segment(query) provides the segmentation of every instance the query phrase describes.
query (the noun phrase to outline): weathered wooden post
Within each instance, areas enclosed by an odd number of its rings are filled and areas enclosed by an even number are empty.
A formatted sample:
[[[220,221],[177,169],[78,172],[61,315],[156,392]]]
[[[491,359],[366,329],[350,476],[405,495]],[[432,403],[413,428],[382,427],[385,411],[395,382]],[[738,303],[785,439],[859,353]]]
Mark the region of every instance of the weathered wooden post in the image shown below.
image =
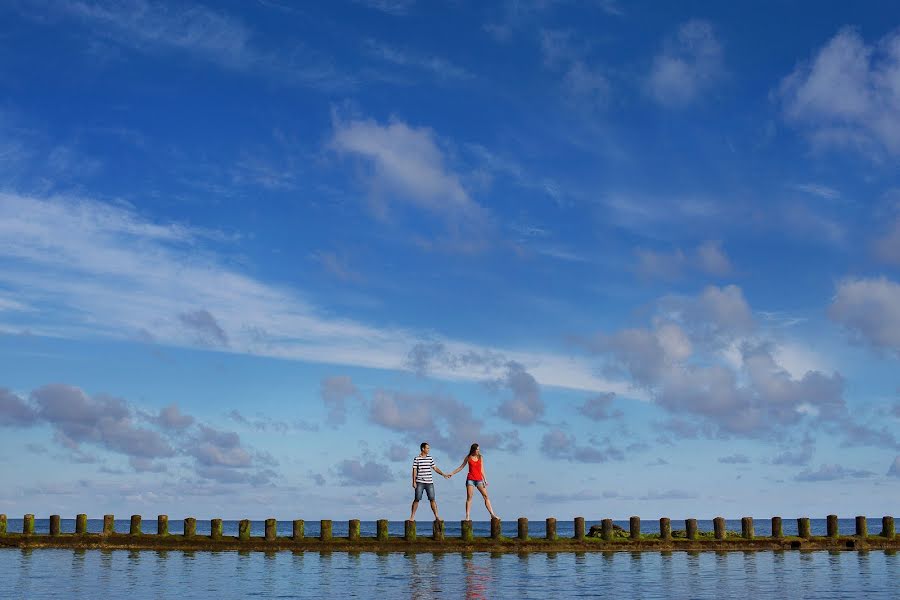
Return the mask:
[[[882,531],[881,536],[892,540],[895,536],[895,527],[894,520],[893,516],[884,516],[882,520]]]
[[[613,536],[613,520],[608,518],[601,521],[601,536],[604,541],[611,541]]]
[[[754,536],[754,526],[752,517],[743,517],[741,521],[742,525],[742,538],[747,539],[752,539]]]
[[[376,522],[376,533],[378,541],[384,542],[388,541],[389,537],[389,532],[388,528],[389,522],[385,519],[381,519]]]
[[[75,529],[75,533],[80,535],[87,534],[87,514],[76,514]]]
[[[196,536],[196,518],[190,517],[184,519],[184,537],[191,537]]]
[[[305,520],[293,520],[292,525],[292,539],[296,540],[300,540],[304,538],[305,534]]]
[[[240,541],[250,541],[251,523],[249,519],[244,519],[239,522],[238,533],[238,537]]]
[[[574,539],[580,541],[584,540],[585,534],[585,521],[584,517],[575,517],[574,522]]]
[[[432,539],[436,541],[443,541],[445,537],[445,526],[444,521],[436,518],[433,522],[433,528]]]
[[[811,534],[810,519],[807,517],[798,518],[798,537],[802,538],[807,539],[811,538]]]
[[[781,517],[773,516],[771,519],[771,537],[775,539],[783,538],[783,525]]]
[[[522,541],[528,540],[528,519],[524,517],[520,517],[517,521],[517,538]]]
[[[474,538],[472,524],[472,520],[463,520],[460,522],[461,526],[461,540],[468,542],[472,542]]]
[[[826,522],[826,533],[827,537],[831,538],[835,538],[839,536],[838,519],[837,515],[828,515]]]
[[[220,518],[215,518],[210,520],[210,538],[214,540],[221,540],[223,536],[223,520]]]
[[[34,514],[25,514],[23,521],[23,534],[29,535],[34,534]]]
[[[7,532],[7,516],[4,514],[0,514],[0,535],[5,535]]]
[[[726,534],[725,523],[725,518],[720,516],[713,519],[714,531],[714,535],[715,539],[720,540],[725,539]]]
[[[141,535],[141,523],[142,519],[140,515],[132,515],[130,521],[129,535],[135,536],[136,535]]]
[[[697,540],[697,533],[698,529],[697,520],[692,518],[690,518],[685,520],[686,539],[691,540]]]
[[[168,526],[168,515],[158,515],[157,520],[157,536],[165,536],[169,535]]]
[[[865,516],[856,516],[855,522],[856,530],[856,536],[864,538],[868,537],[867,521]]]
[[[114,515],[109,514],[104,516],[103,521],[103,525],[102,534],[106,536],[111,535],[115,533],[114,522]]]
[[[629,520],[630,534],[630,540],[640,540],[641,532],[641,522],[640,517],[636,516],[632,516]]]
[[[264,536],[266,541],[274,541],[276,537],[277,527],[277,523],[276,519],[272,518],[265,519]]]
[[[660,538],[667,541],[672,539],[671,528],[671,522],[669,518],[664,517],[659,519]]]
[[[413,520],[406,520],[404,530],[404,539],[407,541],[414,541],[416,538],[416,522]]]
[[[491,518],[490,527],[490,532],[491,538],[496,540],[500,539],[502,530],[501,525],[501,520],[498,518]]]
[[[352,519],[348,521],[348,540],[355,541],[360,539],[360,520],[356,519]]]
[[[320,520],[320,541],[329,541],[332,539],[333,527],[333,522],[330,520]]]
[[[60,515],[51,515],[49,521],[49,536],[59,536],[60,532]]]
[[[551,517],[546,519],[546,534],[545,536],[547,540],[557,540],[557,522],[556,518]]]

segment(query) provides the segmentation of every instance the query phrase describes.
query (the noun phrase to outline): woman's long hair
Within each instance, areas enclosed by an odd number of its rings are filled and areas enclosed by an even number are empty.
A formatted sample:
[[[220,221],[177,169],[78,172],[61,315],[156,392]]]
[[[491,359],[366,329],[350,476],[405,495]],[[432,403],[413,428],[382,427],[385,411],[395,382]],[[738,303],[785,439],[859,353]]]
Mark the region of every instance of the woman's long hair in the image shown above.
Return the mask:
[[[479,444],[475,443],[473,443],[470,448],[469,454],[468,456],[472,457],[476,456],[477,451],[479,447]]]

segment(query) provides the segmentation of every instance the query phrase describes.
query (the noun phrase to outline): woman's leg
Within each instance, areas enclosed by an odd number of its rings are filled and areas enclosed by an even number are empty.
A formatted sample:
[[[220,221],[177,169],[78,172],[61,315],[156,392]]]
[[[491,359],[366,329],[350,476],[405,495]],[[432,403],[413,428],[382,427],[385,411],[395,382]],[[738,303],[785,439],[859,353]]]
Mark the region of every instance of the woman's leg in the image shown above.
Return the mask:
[[[465,506],[465,520],[470,520],[470,509],[473,493],[473,486],[466,484],[466,494],[467,494]]]
[[[491,516],[491,517],[496,518],[496,516],[492,508],[487,492],[486,487],[482,485],[483,486],[477,486],[480,492],[484,499],[485,505],[487,509]]]

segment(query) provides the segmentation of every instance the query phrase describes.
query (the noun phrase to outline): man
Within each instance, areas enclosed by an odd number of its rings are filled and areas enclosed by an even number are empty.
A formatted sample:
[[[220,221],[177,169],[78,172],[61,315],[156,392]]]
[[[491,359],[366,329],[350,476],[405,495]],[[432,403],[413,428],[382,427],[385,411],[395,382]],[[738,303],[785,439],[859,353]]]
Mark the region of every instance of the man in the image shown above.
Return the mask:
[[[431,508],[434,514],[436,520],[439,520],[437,505],[435,500],[433,470],[449,480],[449,475],[445,474],[435,465],[435,461],[429,454],[430,446],[427,442],[423,442],[420,446],[421,453],[414,458],[412,469],[412,486],[415,491],[414,501],[412,502],[410,520],[414,520],[417,509],[422,496],[423,491],[427,493]]]

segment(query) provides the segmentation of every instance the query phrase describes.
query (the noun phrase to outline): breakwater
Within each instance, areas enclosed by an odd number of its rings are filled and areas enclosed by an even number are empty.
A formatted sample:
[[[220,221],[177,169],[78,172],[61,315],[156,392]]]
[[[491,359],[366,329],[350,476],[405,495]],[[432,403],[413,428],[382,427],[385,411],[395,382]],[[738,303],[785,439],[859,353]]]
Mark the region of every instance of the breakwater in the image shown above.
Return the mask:
[[[815,535],[809,518],[801,517],[791,523],[789,535],[781,517],[773,517],[764,523],[765,535],[757,536],[753,517],[745,517],[739,521],[740,531],[727,528],[724,517],[713,518],[711,531],[701,531],[695,518],[676,521],[663,517],[651,525],[634,516],[622,527],[607,518],[590,525],[581,516],[565,524],[566,535],[560,535],[557,520],[551,517],[537,524],[519,517],[513,531],[496,518],[482,535],[476,535],[472,521],[460,521],[458,530],[448,535],[444,521],[431,522],[421,532],[416,521],[405,521],[402,534],[390,535],[387,520],[375,521],[375,531],[363,536],[360,520],[354,519],[339,524],[346,535],[334,535],[334,521],[323,520],[310,523],[317,526],[313,535],[307,535],[305,520],[290,521],[290,535],[278,535],[278,521],[266,519],[260,531],[254,532],[251,520],[240,520],[233,535],[226,535],[222,519],[203,520],[202,533],[198,533],[198,520],[189,516],[180,523],[181,533],[170,533],[168,516],[160,515],[149,526],[140,515],[133,515],[127,523],[127,532],[117,530],[114,515],[104,515],[100,531],[89,531],[87,514],[76,515],[73,530],[64,533],[60,516],[52,514],[40,533],[36,531],[34,515],[28,514],[10,531],[6,515],[0,515],[0,547],[215,550],[293,551],[406,551],[439,552],[443,551],[538,552],[564,551],[779,550],[900,550],[900,539],[896,536],[893,516],[884,516],[870,533],[867,517],[857,516],[849,527],[834,514],[826,517],[824,530]],[[530,525],[538,525],[539,535],[530,535]]]

